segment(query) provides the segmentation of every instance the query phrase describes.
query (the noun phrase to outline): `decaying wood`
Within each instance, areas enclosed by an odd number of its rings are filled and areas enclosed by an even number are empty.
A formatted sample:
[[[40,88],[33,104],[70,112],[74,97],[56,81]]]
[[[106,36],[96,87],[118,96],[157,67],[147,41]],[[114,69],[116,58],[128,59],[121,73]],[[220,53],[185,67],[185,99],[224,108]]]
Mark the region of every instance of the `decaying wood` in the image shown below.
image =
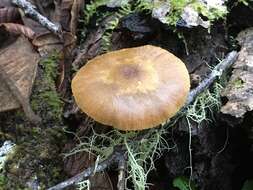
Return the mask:
[[[89,177],[95,172],[99,172],[103,171],[108,168],[115,163],[119,164],[118,165],[119,173],[118,185],[118,189],[123,190],[125,186],[125,175],[126,161],[124,155],[125,155],[125,151],[123,151],[115,147],[115,149],[113,153],[104,161],[98,164],[95,170],[95,166],[92,166],[75,176],[63,182],[62,182],[55,186],[48,189],[49,190],[60,190],[72,185],[76,184],[81,181],[88,178]],[[239,54],[235,51],[231,51],[233,52],[228,53],[224,60],[219,63],[208,76],[205,80],[204,80],[194,89],[190,91],[187,101],[184,107],[186,107],[194,101],[196,97],[211,85],[216,79],[222,75],[224,71],[231,67],[236,60]],[[145,132],[144,135],[146,134]]]
[[[253,68],[253,28],[249,28],[239,33],[236,39],[241,47],[237,60],[233,66],[233,71],[228,83],[222,93],[222,96],[228,98],[226,104],[222,106],[221,111],[223,113],[232,116],[236,118],[242,118],[237,120],[238,122],[247,115],[245,114],[253,110]],[[230,121],[227,122],[230,123]]]
[[[24,11],[25,15],[29,16],[30,17],[39,23],[50,31],[57,35],[60,35],[62,32],[60,25],[55,24],[52,22],[47,18],[40,14],[36,9],[36,7],[26,0],[12,0],[12,3],[20,8]]]

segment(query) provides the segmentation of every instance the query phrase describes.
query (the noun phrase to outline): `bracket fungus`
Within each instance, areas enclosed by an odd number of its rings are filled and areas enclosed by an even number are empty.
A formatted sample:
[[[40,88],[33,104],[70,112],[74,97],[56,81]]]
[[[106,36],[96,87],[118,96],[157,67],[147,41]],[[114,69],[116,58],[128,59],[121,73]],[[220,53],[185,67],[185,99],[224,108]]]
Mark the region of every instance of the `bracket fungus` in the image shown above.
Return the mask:
[[[102,124],[109,125],[124,131],[146,129],[154,127],[164,122],[168,119],[175,115],[184,104],[186,100],[190,87],[190,82],[189,75],[184,63],[178,58],[164,49],[149,45],[144,46],[124,49],[111,52],[98,56],[91,60],[77,72],[72,81],[72,89],[73,95],[77,104],[86,114]]]

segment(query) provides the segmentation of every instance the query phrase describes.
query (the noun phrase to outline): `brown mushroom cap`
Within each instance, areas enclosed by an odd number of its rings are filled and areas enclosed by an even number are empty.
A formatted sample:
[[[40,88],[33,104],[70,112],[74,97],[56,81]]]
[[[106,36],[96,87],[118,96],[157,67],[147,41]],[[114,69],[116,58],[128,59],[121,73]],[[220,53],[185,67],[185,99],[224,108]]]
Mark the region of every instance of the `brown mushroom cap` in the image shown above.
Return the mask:
[[[175,56],[164,49],[149,45],[139,47],[124,49],[104,54],[93,59],[80,69],[72,81],[72,89],[75,100],[81,110],[94,119],[102,124],[109,125],[122,130],[140,130],[155,127],[175,115],[178,110],[184,105],[190,88],[190,82],[188,72],[183,62]]]

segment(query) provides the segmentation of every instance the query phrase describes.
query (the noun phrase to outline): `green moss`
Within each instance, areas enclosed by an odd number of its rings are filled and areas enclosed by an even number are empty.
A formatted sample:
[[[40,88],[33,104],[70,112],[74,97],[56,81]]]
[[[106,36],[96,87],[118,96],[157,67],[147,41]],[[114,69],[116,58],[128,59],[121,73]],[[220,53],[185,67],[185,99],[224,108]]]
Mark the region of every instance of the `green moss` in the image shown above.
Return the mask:
[[[4,175],[0,173],[0,190],[3,190],[3,188],[7,183],[7,179]]]
[[[15,153],[10,157],[6,163],[5,172],[5,176],[0,176],[0,188],[2,182],[4,189],[20,189],[24,190],[27,186],[27,182],[32,182],[36,180],[41,188],[44,189],[55,184],[59,181],[63,180],[62,161],[61,163],[62,158],[60,154],[60,149],[61,145],[65,143],[65,135],[61,128],[57,127],[44,129],[38,128],[30,129],[28,128],[23,130],[19,136],[22,136],[17,143]]]
[[[60,98],[56,90],[55,82],[58,74],[57,68],[57,64],[59,59],[59,55],[55,54],[53,54],[47,58],[43,59],[40,63],[40,64],[42,68],[36,81],[35,82],[35,87],[31,102],[32,108],[43,118],[41,119],[46,119],[47,121],[52,120],[52,121],[61,122],[61,117],[63,109],[63,103]]]
[[[181,17],[181,15],[183,11],[187,4],[188,4],[193,1],[185,0],[172,0],[170,1],[171,9],[168,15],[167,16],[167,22],[170,26],[171,25],[175,26],[177,22]]]

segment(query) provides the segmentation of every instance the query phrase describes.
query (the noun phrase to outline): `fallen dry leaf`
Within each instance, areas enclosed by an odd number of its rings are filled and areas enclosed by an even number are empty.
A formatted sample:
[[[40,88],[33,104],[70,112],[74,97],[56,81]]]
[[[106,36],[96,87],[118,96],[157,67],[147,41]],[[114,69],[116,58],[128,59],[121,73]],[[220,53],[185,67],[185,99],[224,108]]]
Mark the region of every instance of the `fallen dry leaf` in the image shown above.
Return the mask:
[[[68,52],[69,51],[72,51],[71,50],[74,46],[75,45],[76,37],[71,34],[68,32],[64,32],[63,34],[63,38],[64,40],[61,39],[57,36],[47,32],[47,33],[42,34],[35,37],[33,41],[33,45],[34,45],[37,47],[40,54],[42,56],[55,52],[58,52],[63,51],[64,48],[69,48]]]
[[[12,5],[11,0],[1,0],[0,3],[0,8],[5,7],[11,7]]]
[[[0,27],[4,27],[6,31],[10,32],[11,33],[19,35],[23,34],[25,36],[30,39],[33,39],[35,34],[30,28],[20,24],[10,23],[2,23],[1,25],[0,23]]]
[[[20,17],[20,15],[18,9],[13,7],[7,7],[3,8],[0,8],[0,23],[4,23],[13,22],[17,21]]]
[[[39,55],[34,50],[28,39],[22,36],[21,36],[13,43],[5,48],[0,50],[0,64],[1,66],[11,79],[13,81],[14,81],[21,93],[25,98],[29,98],[31,91],[33,83],[35,79],[37,68],[37,63],[39,59]],[[0,112],[13,109],[19,108],[20,104],[18,102],[9,90],[9,89],[4,82],[0,82]]]
[[[239,56],[233,67],[234,68],[233,73],[227,86],[224,90],[222,95],[228,98],[228,102],[221,108],[221,112],[227,114],[231,115],[237,118],[244,117],[245,113],[253,110],[253,28],[249,28],[239,34],[237,38],[238,41],[241,46],[241,51],[239,52]]]
[[[76,175],[84,170],[88,167],[93,165],[95,162],[95,157],[91,155],[87,152],[83,152],[70,156],[66,158],[64,164],[64,168],[65,172],[71,176],[72,176]],[[107,173],[97,173],[90,178],[91,186],[91,190],[113,190],[112,184],[109,177]]]

